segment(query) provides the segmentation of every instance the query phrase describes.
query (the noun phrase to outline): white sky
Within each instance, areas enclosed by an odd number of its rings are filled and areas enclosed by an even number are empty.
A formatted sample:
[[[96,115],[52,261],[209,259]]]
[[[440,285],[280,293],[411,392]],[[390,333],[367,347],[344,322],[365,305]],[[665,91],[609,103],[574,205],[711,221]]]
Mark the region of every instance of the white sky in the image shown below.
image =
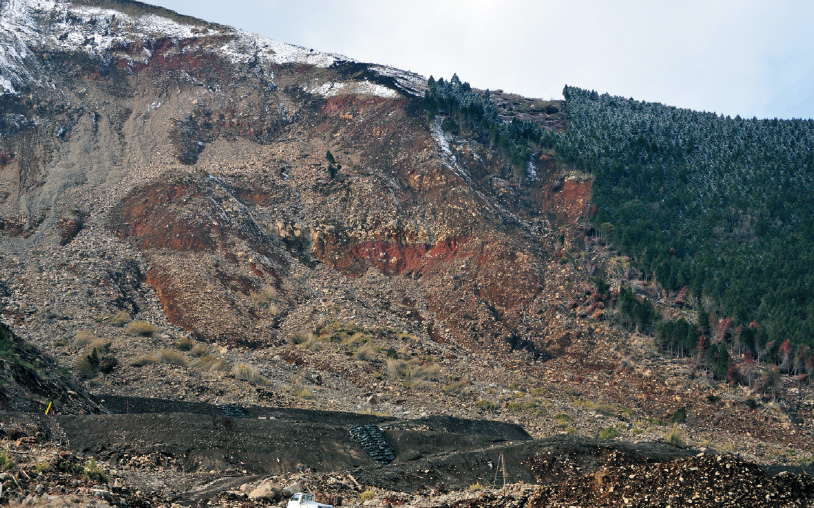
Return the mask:
[[[560,98],[564,84],[666,104],[745,117],[814,118],[814,2],[806,0],[614,0],[413,0],[409,1],[371,0],[318,1],[310,0],[146,0],[176,11],[321,51],[339,53],[358,60],[390,65],[422,74],[448,78],[454,73],[475,87],[506,90],[531,97]]]

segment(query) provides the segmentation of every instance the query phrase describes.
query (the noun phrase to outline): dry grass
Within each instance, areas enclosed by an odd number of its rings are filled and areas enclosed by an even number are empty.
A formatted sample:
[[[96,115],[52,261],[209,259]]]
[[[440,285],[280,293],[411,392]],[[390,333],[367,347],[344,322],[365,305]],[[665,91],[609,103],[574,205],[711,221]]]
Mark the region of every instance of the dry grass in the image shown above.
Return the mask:
[[[188,337],[183,337],[177,341],[175,345],[175,348],[181,351],[188,351],[192,350],[195,345],[193,341]]]
[[[262,384],[266,385],[270,382],[263,376],[259,372],[256,368],[248,364],[242,363],[237,363],[232,366],[231,373],[234,378],[238,380],[244,380],[254,384]]]
[[[136,367],[142,367],[148,365],[157,363],[159,360],[157,356],[153,355],[144,355],[134,359],[129,362],[129,365]]]
[[[210,354],[206,354],[195,359],[192,363],[191,367],[205,370],[216,371],[225,371],[231,369],[231,364],[226,360],[218,356]]]
[[[290,337],[289,338],[289,342],[293,345],[297,345],[305,343],[308,339],[306,335],[301,333],[297,333]]]
[[[375,357],[376,353],[375,349],[371,345],[367,344],[362,344],[357,350],[354,354],[353,357],[358,360],[365,361],[369,361]]]
[[[126,311],[122,310],[110,317],[110,324],[117,326],[123,326],[131,320],[130,315]]]
[[[267,286],[259,291],[250,293],[249,298],[252,304],[257,308],[264,311],[273,316],[279,315],[279,309],[274,301],[278,293],[276,289],[270,286]]]
[[[673,427],[670,432],[666,435],[665,440],[670,444],[677,447],[683,447],[685,443],[684,444],[684,439],[682,434],[678,427]]]
[[[312,338],[302,344],[302,348],[314,352],[320,351],[322,349],[322,345],[321,341],[317,338]]]
[[[572,419],[568,414],[564,413],[557,413],[553,417],[558,426],[563,427],[567,426],[571,423]]]
[[[94,355],[92,351],[90,354],[80,354],[76,362],[76,367],[78,375],[82,378],[90,379],[96,377],[100,369],[100,361],[97,355]]]
[[[296,397],[306,399],[313,399],[314,397],[313,392],[309,389],[299,384],[295,384],[287,387],[285,391],[289,394]]]
[[[196,357],[200,357],[209,354],[209,349],[206,345],[202,344],[196,344],[192,349],[190,352],[191,355]]]
[[[161,362],[176,365],[183,366],[187,366],[187,361],[183,354],[176,350],[172,349],[164,349],[159,353],[158,357]]]
[[[405,387],[409,388],[413,388],[421,386],[425,380],[437,380],[440,376],[440,365],[433,363],[426,363],[418,359],[409,360],[409,361],[393,358],[389,358],[386,362],[386,369],[389,377],[402,380]]]
[[[484,410],[493,411],[497,409],[498,405],[494,402],[490,400],[482,399],[476,403],[476,407],[477,407]]]
[[[444,386],[443,391],[448,394],[457,394],[462,392],[472,384],[467,378],[461,378],[449,377],[448,379],[449,383]]]
[[[126,328],[126,332],[131,335],[136,336],[148,337],[152,337],[156,334],[157,330],[156,326],[150,323],[143,321],[137,321],[129,323]]]
[[[408,362],[401,360],[390,358],[386,362],[386,367],[388,376],[394,379],[405,379],[410,373],[410,366]]]
[[[342,344],[346,346],[353,347],[359,347],[369,342],[370,338],[368,334],[361,332],[355,332],[342,338]]]
[[[75,336],[75,344],[80,347],[83,347],[89,344],[93,341],[97,339],[96,335],[88,331],[83,330],[77,332]]]

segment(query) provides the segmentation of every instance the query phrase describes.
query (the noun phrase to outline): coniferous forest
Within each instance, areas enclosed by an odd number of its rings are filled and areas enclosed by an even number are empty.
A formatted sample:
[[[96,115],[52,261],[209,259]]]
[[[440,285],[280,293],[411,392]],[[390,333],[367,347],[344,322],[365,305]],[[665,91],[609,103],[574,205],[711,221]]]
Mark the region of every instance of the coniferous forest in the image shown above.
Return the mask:
[[[754,323],[765,332],[758,335],[761,340],[779,345],[787,339],[800,346],[814,343],[814,244],[814,120],[765,120],[732,118],[616,97],[566,86],[567,130],[557,141],[557,153],[567,161],[594,174],[593,200],[598,210],[594,220],[616,245],[634,255],[640,268],[654,275],[661,285],[674,290],[688,285],[691,295],[713,302],[719,314],[742,324]],[[746,344],[756,352],[766,344]]]

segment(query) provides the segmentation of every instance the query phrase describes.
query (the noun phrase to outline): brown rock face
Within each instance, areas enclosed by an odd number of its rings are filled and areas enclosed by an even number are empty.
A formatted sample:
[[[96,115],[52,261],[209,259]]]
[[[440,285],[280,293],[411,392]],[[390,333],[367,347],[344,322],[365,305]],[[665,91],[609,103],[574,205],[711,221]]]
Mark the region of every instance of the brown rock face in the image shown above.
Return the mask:
[[[401,297],[379,302],[373,312],[386,318],[395,308],[410,309],[410,320],[436,341],[453,341],[472,347],[487,345],[503,349],[526,349],[538,357],[543,350],[541,322],[532,323],[524,316],[546,310],[539,296],[544,286],[543,266],[549,257],[544,236],[553,232],[549,220],[566,225],[579,221],[585,210],[590,183],[567,181],[564,189],[551,184],[548,176],[524,184],[512,183],[511,171],[499,155],[475,138],[453,137],[429,125],[417,97],[390,89],[386,97],[360,92],[323,97],[310,91],[314,83],[339,82],[347,90],[376,79],[383,90],[392,85],[361,65],[344,63],[325,69],[303,66],[277,68],[275,90],[241,96],[241,104],[215,96],[197,100],[162,124],[172,147],[167,152],[184,166],[195,165],[195,173],[180,168],[162,171],[128,191],[113,207],[108,226],[121,238],[131,240],[147,261],[146,283],[154,289],[169,320],[205,339],[258,344],[283,339],[275,329],[297,327],[287,318],[319,304],[307,295],[315,287],[325,287],[346,299],[351,297],[323,282],[326,268],[351,279],[363,290],[371,270],[395,281],[411,295],[407,306]],[[196,79],[217,83],[226,67],[221,61],[210,70],[190,63]],[[155,59],[139,70],[169,82],[166,59]],[[296,121],[269,120],[268,103],[288,109]],[[330,149],[340,170],[331,177],[324,154]],[[537,160],[546,172],[556,171],[550,155]],[[169,51],[167,42],[154,50]]]
[[[195,29],[178,36],[127,37],[107,48],[102,59],[81,50],[64,50],[57,59],[46,48],[35,49],[39,68],[72,96],[48,91],[2,98],[5,114],[0,141],[0,176],[5,183],[0,204],[0,234],[21,252],[28,248],[23,240],[62,249],[72,276],[85,273],[79,260],[106,260],[110,275],[92,277],[99,294],[117,293],[113,300],[93,299],[95,318],[120,311],[152,313],[208,341],[259,345],[282,343],[293,334],[347,315],[372,328],[382,323],[437,342],[450,342],[471,348],[520,349],[540,359],[549,341],[550,295],[545,295],[553,239],[563,235],[570,239],[585,216],[590,182],[563,179],[551,154],[539,149],[530,160],[538,177],[523,181],[482,133],[465,130],[456,136],[441,129],[438,120],[429,120],[422,106],[423,80],[415,75],[339,59],[327,64],[324,56],[308,53],[286,62],[265,42],[186,19]],[[554,129],[562,128],[563,115],[538,109],[529,118]],[[140,276],[126,287],[115,281],[133,261]],[[506,118],[522,98],[495,95]],[[32,119],[45,116],[54,127],[46,129]],[[44,32],[62,30],[49,24]]]
[[[280,279],[278,272],[286,270],[286,264],[270,253],[274,246],[260,229],[242,203],[235,198],[231,188],[215,180],[195,178],[189,175],[168,176],[165,181],[152,183],[136,188],[118,204],[111,215],[110,225],[119,236],[133,240],[149,262],[146,281],[156,292],[169,319],[174,323],[200,336],[211,339],[220,338],[235,342],[250,342],[257,337],[251,330],[258,324],[268,325],[268,319],[252,306],[251,295],[264,291],[278,291]]]

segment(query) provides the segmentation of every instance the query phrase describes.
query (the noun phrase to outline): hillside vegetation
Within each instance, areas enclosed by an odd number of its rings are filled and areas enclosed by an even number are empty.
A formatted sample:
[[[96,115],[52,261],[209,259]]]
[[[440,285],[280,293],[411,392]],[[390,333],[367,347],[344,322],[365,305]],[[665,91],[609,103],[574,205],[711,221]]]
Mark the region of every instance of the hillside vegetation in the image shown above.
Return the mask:
[[[732,118],[617,97],[571,87],[564,88],[568,126],[564,133],[554,133],[528,121],[503,122],[488,92],[477,92],[456,76],[448,81],[430,79],[423,103],[430,117],[445,113],[444,128],[455,133],[464,128],[500,152],[522,180],[529,158],[537,150],[554,148],[560,161],[593,174],[594,221],[601,234],[634,257],[640,269],[671,290],[687,289],[701,311],[699,323],[665,322],[653,327],[655,315],[633,316],[632,311],[653,308],[635,303],[628,291],[623,308],[639,328],[656,329],[662,347],[680,355],[706,353],[718,376],[726,375],[729,354],[721,342],[758,358],[788,364],[785,370],[801,372],[807,361],[814,366],[810,349],[814,339],[814,252],[810,233],[814,222],[814,120],[765,120]],[[714,329],[722,319],[724,333]]]

